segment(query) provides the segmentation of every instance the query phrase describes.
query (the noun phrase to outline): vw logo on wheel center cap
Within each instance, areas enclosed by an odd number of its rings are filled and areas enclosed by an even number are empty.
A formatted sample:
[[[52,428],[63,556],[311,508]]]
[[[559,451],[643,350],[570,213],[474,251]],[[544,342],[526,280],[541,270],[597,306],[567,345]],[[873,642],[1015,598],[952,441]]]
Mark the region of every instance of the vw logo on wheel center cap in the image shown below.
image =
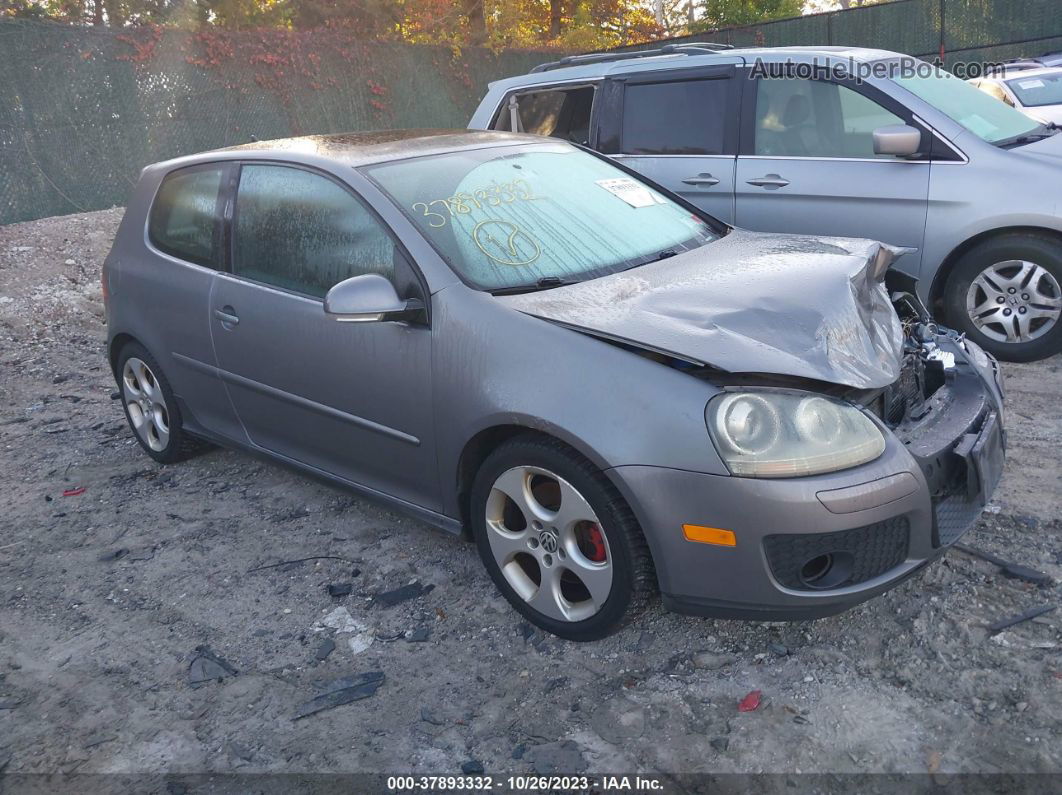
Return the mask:
[[[558,539],[554,532],[550,530],[545,530],[540,533],[540,542],[543,549],[549,553],[556,553],[558,546]]]

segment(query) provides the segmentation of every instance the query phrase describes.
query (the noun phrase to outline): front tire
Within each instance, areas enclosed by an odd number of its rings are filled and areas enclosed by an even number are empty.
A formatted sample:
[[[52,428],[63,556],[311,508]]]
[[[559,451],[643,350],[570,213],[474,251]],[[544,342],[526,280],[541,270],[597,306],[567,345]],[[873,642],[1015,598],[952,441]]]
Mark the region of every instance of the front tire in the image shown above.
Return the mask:
[[[476,476],[471,493],[472,526],[480,556],[497,587],[516,610],[537,626],[560,637],[577,641],[596,640],[616,631],[641,610],[653,588],[654,576],[649,549],[633,514],[620,494],[599,469],[559,441],[528,435],[505,442],[486,459]]]
[[[128,423],[142,449],[158,463],[173,463],[186,459],[202,449],[205,444],[187,433],[183,428],[181,416],[172,389],[156,360],[139,343],[129,342],[121,349],[117,365],[117,374],[122,403]]]
[[[1050,235],[1030,234],[1003,234],[978,244],[959,259],[948,278],[944,295],[945,314],[950,325],[964,332],[975,342],[998,358],[1006,361],[1029,362],[1045,358],[1062,351],[1062,242]]]

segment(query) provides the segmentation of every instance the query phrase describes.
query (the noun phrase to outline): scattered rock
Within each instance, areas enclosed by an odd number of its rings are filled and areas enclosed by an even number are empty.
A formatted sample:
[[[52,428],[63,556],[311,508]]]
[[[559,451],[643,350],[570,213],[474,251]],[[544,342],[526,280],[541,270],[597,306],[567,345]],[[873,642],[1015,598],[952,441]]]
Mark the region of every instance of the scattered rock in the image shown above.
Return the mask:
[[[419,627],[410,632],[407,638],[407,642],[426,642],[430,636],[430,629],[427,627]]]
[[[785,657],[789,655],[789,649],[785,645],[778,643],[770,643],[767,648],[778,657]]]
[[[335,583],[327,585],[327,591],[328,595],[335,598],[348,596],[352,593],[353,587],[351,583]]]
[[[462,773],[466,775],[480,775],[484,773],[484,766],[480,761],[472,759],[462,763],[461,768]]]
[[[335,650],[336,646],[334,640],[330,638],[326,638],[321,643],[315,653],[315,656],[318,661],[323,661]]]
[[[724,736],[713,738],[710,742],[711,747],[720,752],[727,751],[729,747],[729,738]]]

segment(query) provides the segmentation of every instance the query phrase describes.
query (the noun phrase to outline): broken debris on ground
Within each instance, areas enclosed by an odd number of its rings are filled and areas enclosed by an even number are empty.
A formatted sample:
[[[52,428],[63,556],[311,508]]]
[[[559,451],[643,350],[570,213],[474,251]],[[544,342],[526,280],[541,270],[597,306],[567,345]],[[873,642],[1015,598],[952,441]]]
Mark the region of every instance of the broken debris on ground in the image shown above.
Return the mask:
[[[385,680],[385,674],[379,670],[345,677],[319,685],[319,695],[300,705],[291,719],[296,720],[330,709],[373,696]]]

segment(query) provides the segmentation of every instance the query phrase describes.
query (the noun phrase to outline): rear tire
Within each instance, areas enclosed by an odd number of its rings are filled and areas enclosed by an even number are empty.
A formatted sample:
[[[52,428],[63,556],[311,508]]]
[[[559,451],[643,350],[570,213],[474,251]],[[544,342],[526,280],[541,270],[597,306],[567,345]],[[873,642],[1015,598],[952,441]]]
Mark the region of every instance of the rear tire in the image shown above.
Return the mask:
[[[128,342],[120,351],[117,363],[117,377],[122,403],[128,423],[142,449],[157,462],[165,464],[181,461],[205,449],[209,445],[185,432],[175,397],[167,379],[157,362],[143,346],[135,342]]]
[[[578,641],[596,640],[616,631],[643,608],[656,583],[650,552],[633,513],[615,487],[599,469],[560,441],[528,434],[505,442],[484,461],[473,483],[471,498],[471,524],[480,556],[497,587],[518,612],[535,625],[562,638]]]
[[[960,258],[949,275],[944,294],[945,315],[949,325],[964,332],[975,342],[998,358],[1006,361],[1027,362],[1042,359],[1062,351],[1062,241],[1049,235],[1030,233],[1011,233],[992,238],[977,245]]]

